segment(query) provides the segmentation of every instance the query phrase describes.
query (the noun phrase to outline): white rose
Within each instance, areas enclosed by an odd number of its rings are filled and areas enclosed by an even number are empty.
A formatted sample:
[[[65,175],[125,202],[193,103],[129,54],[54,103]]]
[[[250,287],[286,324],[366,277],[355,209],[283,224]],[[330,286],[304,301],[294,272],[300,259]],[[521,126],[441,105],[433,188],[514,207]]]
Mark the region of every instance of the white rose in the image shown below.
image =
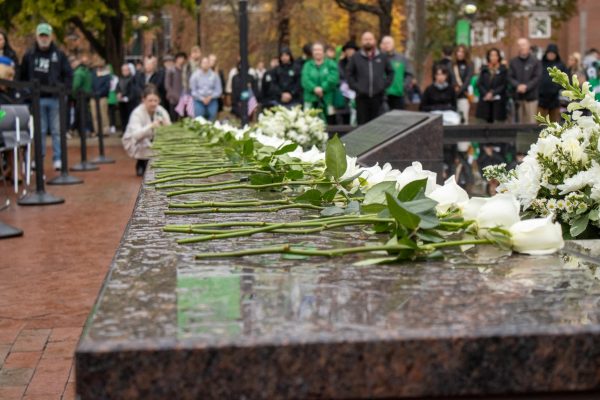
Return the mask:
[[[345,172],[340,179],[342,181],[356,176],[360,174],[361,176],[364,175],[364,168],[358,165],[357,162],[357,157],[352,157],[346,156],[347,164],[347,168]]]
[[[560,139],[553,135],[549,135],[549,136],[539,139],[537,143],[537,152],[546,157],[551,157],[556,150],[556,146],[560,144]]]
[[[564,244],[561,227],[559,223],[552,223],[552,215],[546,218],[532,219],[518,222],[511,226],[509,230],[511,234],[512,245],[514,250],[520,253],[535,255],[540,255],[551,254],[563,248]]]
[[[425,193],[429,194],[434,191],[437,187],[436,181],[437,179],[437,174],[434,172],[426,170],[423,170],[421,162],[413,162],[411,166],[405,168],[401,175],[397,179],[397,186],[399,190],[411,182],[418,180],[427,179],[427,183]]]
[[[462,213],[464,220],[469,221],[473,221],[477,219],[479,212],[483,206],[490,198],[473,197],[466,203],[463,209]]]
[[[377,163],[375,166],[365,169],[365,174],[361,177],[365,178],[367,182],[365,188],[368,189],[374,186],[379,183],[386,181],[396,181],[398,177],[401,173],[400,171],[392,168],[391,164],[387,163],[381,168]]]
[[[567,153],[569,153],[571,157],[575,162],[579,161],[583,159],[585,155],[584,149],[580,142],[574,137],[569,137],[563,141],[562,146],[563,150]]]
[[[443,186],[437,188],[427,196],[439,204],[435,207],[439,213],[445,213],[453,206],[461,208],[469,201],[468,193],[456,183],[455,175],[448,178]]]
[[[499,227],[507,229],[520,220],[520,205],[514,196],[510,194],[499,194],[487,200],[480,208],[475,219],[479,228],[490,228]]]

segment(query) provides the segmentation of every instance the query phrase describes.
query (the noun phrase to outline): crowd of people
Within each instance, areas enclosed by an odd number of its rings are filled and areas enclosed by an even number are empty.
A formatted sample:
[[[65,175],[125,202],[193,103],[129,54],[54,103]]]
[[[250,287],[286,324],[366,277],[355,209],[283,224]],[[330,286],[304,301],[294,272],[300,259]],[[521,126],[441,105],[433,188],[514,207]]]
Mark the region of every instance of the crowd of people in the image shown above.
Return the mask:
[[[351,40],[338,49],[320,42],[305,45],[301,56],[296,59],[289,48],[282,48],[266,69],[264,61],[249,70],[249,81],[246,88],[242,82],[239,63],[226,74],[220,69],[216,54],[204,55],[197,45],[189,53],[181,52],[164,58],[161,65],[156,56],[148,55],[135,62],[125,62],[116,73],[112,66],[99,59],[92,63],[87,55],[68,57],[52,40],[53,28],[44,22],[37,26],[35,43],[19,61],[5,33],[0,32],[0,79],[38,80],[43,85],[63,84],[71,88],[68,120],[70,129],[90,136],[122,132],[124,144],[130,155],[140,160],[136,169],[139,175],[144,173],[146,151],[137,147],[148,145],[155,125],[169,123],[185,116],[201,116],[213,122],[227,106],[236,117],[242,117],[242,102],[249,99],[251,114],[273,106],[317,108],[328,125],[363,125],[388,110],[403,109],[410,103],[413,109],[444,114],[444,123],[470,123],[473,115],[478,123],[516,122],[532,124],[538,111],[555,122],[560,119],[562,103],[559,88],[544,71],[553,66],[589,81],[596,88],[600,87],[597,71],[599,54],[592,49],[582,61],[578,53],[571,54],[565,66],[556,45],[549,45],[540,60],[527,39],[518,39],[518,56],[506,61],[498,48],[489,49],[482,64],[476,68],[467,46],[445,47],[441,58],[433,63],[430,84],[421,93],[411,62],[397,48],[392,36],[385,36],[378,42],[374,34],[365,31],[358,45]],[[57,94],[43,93],[41,101],[41,129],[52,134],[53,166],[60,170],[59,103]],[[7,88],[0,88],[0,103],[19,101],[19,93]],[[96,123],[98,109],[105,128],[101,133]],[[80,111],[78,99],[85,100],[83,116]],[[467,156],[453,163],[460,166]]]

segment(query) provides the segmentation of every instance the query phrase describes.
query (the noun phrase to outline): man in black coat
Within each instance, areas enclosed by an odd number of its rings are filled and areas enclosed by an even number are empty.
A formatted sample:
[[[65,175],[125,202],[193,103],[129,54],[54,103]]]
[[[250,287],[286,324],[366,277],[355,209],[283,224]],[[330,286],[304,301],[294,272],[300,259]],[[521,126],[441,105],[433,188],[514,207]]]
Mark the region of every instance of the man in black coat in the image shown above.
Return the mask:
[[[164,69],[159,69],[157,58],[153,56],[147,56],[144,60],[142,73],[136,73],[135,77],[139,93],[143,93],[145,86],[149,83],[154,84],[158,90],[162,106],[168,106],[168,102],[166,94],[165,79],[165,73]]]
[[[517,41],[519,49],[519,55],[511,60],[509,66],[509,82],[516,91],[515,98],[517,109],[518,122],[523,123],[535,123],[535,114],[537,114],[539,86],[542,74],[541,64],[532,52],[529,40],[522,38]]]
[[[25,53],[21,65],[21,73],[20,80],[25,81],[37,80],[43,85],[52,85],[63,84],[70,89],[72,82],[72,70],[67,57],[54,43],[52,39],[53,29],[48,23],[40,23],[36,29],[36,44]],[[52,137],[53,159],[53,166],[55,170],[59,170],[61,166],[60,128],[59,117],[59,98],[58,94],[42,93],[40,101],[40,112],[42,134],[46,134],[49,130]],[[45,157],[45,146],[42,146],[42,152]]]
[[[379,116],[383,105],[385,92],[388,87],[392,84],[394,77],[394,71],[387,57],[377,49],[375,36],[370,32],[365,32],[362,36],[362,46],[360,51],[355,54],[349,61],[346,72],[346,78],[351,89],[357,93],[356,101],[357,113],[357,121],[359,125],[365,124]]]

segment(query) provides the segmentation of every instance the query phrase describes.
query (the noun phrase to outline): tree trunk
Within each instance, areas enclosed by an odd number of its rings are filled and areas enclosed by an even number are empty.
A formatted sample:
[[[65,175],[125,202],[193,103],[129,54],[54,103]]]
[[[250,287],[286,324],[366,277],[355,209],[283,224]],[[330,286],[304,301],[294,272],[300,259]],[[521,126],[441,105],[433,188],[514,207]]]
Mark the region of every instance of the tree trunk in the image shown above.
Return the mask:
[[[415,51],[414,62],[416,74],[416,78],[419,85],[422,85],[423,79],[423,67],[427,53],[425,44],[426,18],[426,7],[425,2],[417,0],[415,7],[415,17],[416,21],[415,26]]]
[[[278,31],[278,49],[280,50],[284,47],[290,47],[290,17],[288,0],[277,0],[277,5]]]
[[[356,27],[358,20],[358,14],[357,12],[349,11],[348,14],[349,14],[348,35],[349,39],[352,41],[356,42],[357,38]]]
[[[123,31],[123,18],[121,14],[114,15],[116,16],[106,18],[104,35],[105,47],[105,54],[103,56],[108,64],[111,64],[114,70],[118,71],[120,66],[124,60]]]
[[[393,20],[391,13],[383,13],[379,15],[379,27],[380,37],[387,36],[391,34],[391,28]]]

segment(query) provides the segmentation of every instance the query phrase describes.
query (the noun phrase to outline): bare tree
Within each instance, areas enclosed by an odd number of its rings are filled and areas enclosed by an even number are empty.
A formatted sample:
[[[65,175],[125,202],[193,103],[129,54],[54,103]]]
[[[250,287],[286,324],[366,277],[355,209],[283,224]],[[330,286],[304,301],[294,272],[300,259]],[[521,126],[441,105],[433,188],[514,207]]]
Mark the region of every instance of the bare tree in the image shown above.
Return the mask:
[[[356,0],[335,0],[340,7],[352,13],[363,12],[374,14],[379,18],[379,32],[381,36],[388,35],[391,33],[391,28],[393,20],[392,10],[394,4],[394,0],[379,0],[367,3]]]

